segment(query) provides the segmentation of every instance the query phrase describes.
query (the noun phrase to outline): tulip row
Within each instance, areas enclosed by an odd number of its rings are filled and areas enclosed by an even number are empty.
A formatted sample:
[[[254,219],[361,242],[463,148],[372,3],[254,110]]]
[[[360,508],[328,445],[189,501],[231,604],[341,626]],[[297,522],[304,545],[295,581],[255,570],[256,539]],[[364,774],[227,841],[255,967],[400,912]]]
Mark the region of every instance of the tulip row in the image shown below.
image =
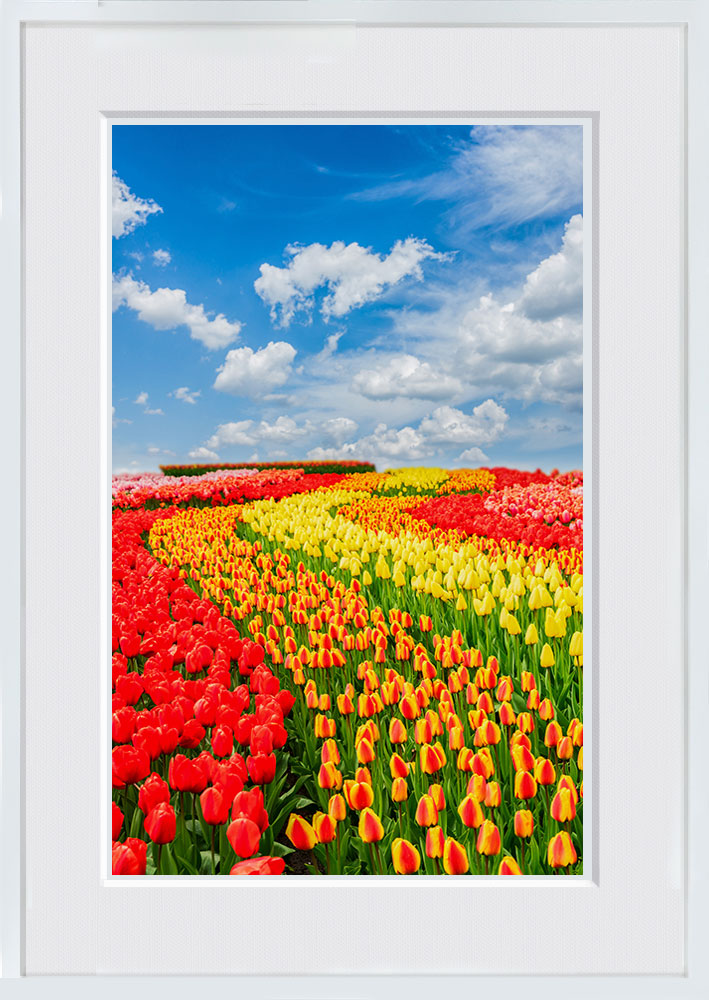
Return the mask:
[[[223,470],[247,470],[252,471],[276,469],[299,469],[306,473],[320,474],[337,473],[374,472],[375,468],[371,463],[354,461],[338,460],[339,461],[305,462],[251,462],[236,464],[229,463],[189,465],[164,465],[160,466],[162,473],[167,476],[201,476],[211,472]]]
[[[181,570],[162,566],[144,549],[142,537],[159,519],[172,517],[174,510],[115,512],[113,522],[112,715],[113,829],[113,874],[281,874],[286,852],[276,841],[292,806],[304,801],[298,780],[289,785],[286,722],[295,701],[265,664],[263,648],[240,636],[234,624],[186,585]]]

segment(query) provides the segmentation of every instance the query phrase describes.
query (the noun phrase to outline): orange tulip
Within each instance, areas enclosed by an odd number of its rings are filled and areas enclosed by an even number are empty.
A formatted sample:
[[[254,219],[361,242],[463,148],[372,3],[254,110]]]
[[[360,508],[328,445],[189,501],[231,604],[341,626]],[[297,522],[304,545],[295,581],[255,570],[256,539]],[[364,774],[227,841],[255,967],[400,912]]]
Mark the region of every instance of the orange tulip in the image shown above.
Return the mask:
[[[496,855],[500,853],[501,847],[501,839],[499,830],[495,823],[489,820],[485,820],[479,830],[476,844],[476,848],[479,853],[485,856]]]
[[[577,862],[577,854],[572,842],[571,838],[566,831],[562,831],[550,839],[548,849],[547,858],[549,866],[553,868],[564,868]]]
[[[476,798],[472,795],[468,793],[458,806],[459,816],[466,827],[478,829],[484,821],[484,815],[481,807]]]
[[[429,858],[442,858],[444,849],[444,835],[441,826],[433,826],[428,828],[426,836],[425,848],[426,854]]]
[[[396,873],[400,875],[408,875],[415,874],[420,869],[421,861],[421,857],[419,852],[415,846],[407,840],[400,838],[396,838],[392,843],[391,849],[393,865]]]
[[[320,843],[330,843],[336,838],[336,821],[329,814],[325,814],[321,812],[317,812],[313,815],[312,824],[316,837]]]
[[[467,853],[465,847],[454,839],[449,837],[444,841],[443,856],[443,866],[447,875],[462,875],[467,873],[469,869],[469,863]]]
[[[286,830],[286,834],[295,848],[299,850],[304,850],[308,851],[312,849],[318,841],[315,831],[309,822],[295,813],[291,813],[289,819]]]
[[[514,831],[517,836],[522,838],[526,838],[532,835],[534,827],[534,818],[532,812],[528,810],[519,810],[515,813],[514,820]]]
[[[362,810],[359,821],[358,828],[359,837],[363,842],[368,843],[378,842],[383,838],[384,834],[383,826],[378,816],[374,813],[372,809],[367,807]]]
[[[420,799],[418,803],[415,815],[415,820],[418,825],[424,827],[432,826],[438,824],[438,812],[434,800],[430,795],[424,794]]]
[[[521,875],[522,873],[518,864],[514,858],[510,856],[506,856],[501,860],[498,872],[499,875]]]

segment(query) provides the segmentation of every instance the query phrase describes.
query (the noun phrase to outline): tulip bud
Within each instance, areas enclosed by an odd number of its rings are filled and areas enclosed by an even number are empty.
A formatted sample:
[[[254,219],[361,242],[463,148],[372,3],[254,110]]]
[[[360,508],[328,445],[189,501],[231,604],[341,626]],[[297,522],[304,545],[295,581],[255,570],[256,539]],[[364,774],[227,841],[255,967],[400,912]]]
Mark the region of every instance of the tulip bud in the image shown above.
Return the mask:
[[[540,659],[540,665],[544,668],[549,668],[555,665],[555,660],[554,654],[549,644],[545,643],[542,648]]]
[[[407,731],[401,720],[395,717],[391,719],[389,730],[389,739],[392,744],[398,744],[406,742],[407,738]]]
[[[564,868],[577,862],[577,854],[570,836],[566,831],[562,831],[550,839],[548,847],[547,858],[549,866],[553,868]]]
[[[340,794],[335,794],[330,797],[328,804],[328,813],[335,822],[340,822],[344,820],[346,816],[346,803],[344,797]]]
[[[415,820],[418,825],[424,827],[432,826],[438,824],[438,812],[434,800],[430,795],[424,794],[420,799],[418,803],[415,815]]]
[[[514,831],[517,837],[526,838],[532,835],[534,827],[534,820],[532,812],[528,810],[519,810],[515,813],[514,820]]]
[[[404,778],[408,776],[409,770],[409,766],[400,755],[395,753],[390,757],[390,773],[392,778],[400,777]]]
[[[489,808],[498,808],[501,803],[501,790],[499,785],[496,781],[492,781],[487,784],[485,799],[485,806]]]
[[[535,624],[531,623],[528,627],[525,634],[525,640],[524,640],[527,645],[532,645],[537,643],[539,639],[538,632]]]
[[[501,841],[499,829],[491,820],[485,820],[479,829],[476,846],[478,853],[487,856],[499,854],[501,849]]]
[[[144,826],[147,834],[153,842],[160,845],[168,843],[174,840],[176,832],[176,818],[174,809],[170,804],[163,802],[155,806],[145,817]]]
[[[519,771],[515,773],[514,792],[515,797],[519,799],[531,799],[537,794],[537,783],[531,773],[526,771]]]
[[[444,790],[440,784],[431,784],[428,789],[428,793],[432,798],[439,813],[446,809],[446,805]]]
[[[433,826],[428,828],[426,836],[425,848],[426,854],[429,858],[442,858],[444,849],[444,835],[441,826]]]
[[[320,843],[330,843],[335,839],[337,831],[336,826],[336,821],[329,814],[325,814],[321,812],[316,812],[312,818],[312,825],[315,835]]]
[[[398,777],[393,780],[391,793],[393,801],[398,803],[407,800],[408,796],[408,787],[405,778]]]
[[[315,831],[309,822],[297,814],[291,812],[286,829],[286,835],[296,849],[301,850],[308,851],[312,849],[318,841]]]
[[[556,720],[551,720],[546,727],[544,742],[547,748],[556,747],[562,737],[562,732],[561,727]]]
[[[555,795],[552,800],[550,810],[552,818],[558,822],[568,822],[574,819],[576,815],[576,805],[571,791],[567,788],[561,788]]]
[[[365,843],[371,843],[380,841],[384,835],[383,826],[379,817],[375,814],[371,808],[366,808],[361,811],[358,827],[358,833],[361,840]]]
[[[234,851],[239,857],[247,858],[256,853],[260,841],[261,831],[255,822],[243,816],[239,816],[227,827],[227,836]]]
[[[392,843],[391,849],[393,865],[396,873],[400,875],[408,875],[415,874],[420,869],[421,861],[420,853],[414,845],[408,841],[401,838],[396,838]]]
[[[560,760],[565,760],[570,759],[573,755],[573,743],[570,737],[566,736],[560,739],[556,746],[557,754]]]
[[[500,863],[498,871],[498,875],[521,875],[522,873],[518,864],[514,858],[510,856],[505,856]]]
[[[443,856],[443,866],[447,875],[462,875],[467,873],[469,869],[469,863],[467,853],[465,847],[454,839],[449,837],[444,841]]]
[[[481,807],[476,798],[472,795],[468,793],[458,806],[459,816],[466,827],[478,829],[484,821],[484,815]]]
[[[555,780],[555,769],[553,764],[550,759],[539,757],[535,763],[534,772],[535,778],[540,785],[547,786],[553,784]]]
[[[207,824],[215,826],[225,823],[229,817],[230,803],[219,788],[212,786],[204,790],[200,796],[200,804],[202,811],[203,818]]]
[[[466,794],[472,795],[476,802],[480,803],[484,802],[487,787],[487,783],[485,777],[481,775],[474,774],[470,779],[467,785]]]

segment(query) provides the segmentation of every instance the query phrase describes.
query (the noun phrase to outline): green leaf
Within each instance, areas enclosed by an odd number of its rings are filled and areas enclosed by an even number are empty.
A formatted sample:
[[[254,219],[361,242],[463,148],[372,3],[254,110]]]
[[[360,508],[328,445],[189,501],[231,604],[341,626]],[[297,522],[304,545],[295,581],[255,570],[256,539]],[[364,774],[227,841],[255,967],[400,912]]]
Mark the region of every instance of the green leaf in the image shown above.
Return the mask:
[[[294,848],[275,840],[270,851],[270,855],[274,857],[287,857],[290,853],[294,853]]]
[[[180,874],[177,863],[170,849],[169,845],[164,845],[161,857],[161,869],[163,874],[172,875]]]

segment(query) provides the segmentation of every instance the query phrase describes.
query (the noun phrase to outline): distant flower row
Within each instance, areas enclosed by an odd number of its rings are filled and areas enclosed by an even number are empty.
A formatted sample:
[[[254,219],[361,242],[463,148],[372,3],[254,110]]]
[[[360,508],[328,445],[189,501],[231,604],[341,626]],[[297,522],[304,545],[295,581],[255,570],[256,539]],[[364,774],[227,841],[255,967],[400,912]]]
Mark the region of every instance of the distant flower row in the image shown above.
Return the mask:
[[[233,470],[252,469],[257,470],[280,469],[301,469],[306,473],[324,474],[329,473],[345,473],[375,471],[375,467],[370,463],[353,461],[339,460],[338,461],[308,462],[261,462],[232,464],[228,463],[189,465],[164,465],[160,467],[164,474],[170,476],[200,476],[208,472],[220,470]]]

